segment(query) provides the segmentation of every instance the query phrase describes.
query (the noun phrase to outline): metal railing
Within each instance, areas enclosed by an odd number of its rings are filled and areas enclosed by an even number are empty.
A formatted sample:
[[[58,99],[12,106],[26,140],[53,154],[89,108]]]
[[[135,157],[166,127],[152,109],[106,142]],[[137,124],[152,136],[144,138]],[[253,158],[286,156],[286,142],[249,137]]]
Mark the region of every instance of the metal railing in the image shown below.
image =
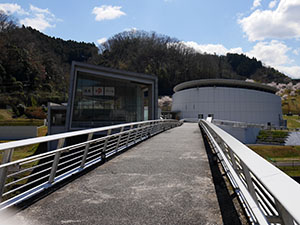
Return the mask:
[[[207,121],[202,120],[198,122],[207,137],[209,143],[215,154],[217,155],[220,162],[235,191],[239,197],[252,224],[280,224],[291,225],[300,224],[300,185],[290,177],[258,155],[246,146],[217,126]]]
[[[124,124],[84,130],[40,137],[0,144],[0,153],[2,153],[2,162],[0,166],[0,210],[20,202],[40,192],[96,163],[103,161],[108,157],[123,150],[136,143],[165,130],[181,125],[177,120],[155,120]],[[14,149],[25,146],[29,146],[54,141],[58,142],[56,150],[50,151],[13,161],[12,160]]]

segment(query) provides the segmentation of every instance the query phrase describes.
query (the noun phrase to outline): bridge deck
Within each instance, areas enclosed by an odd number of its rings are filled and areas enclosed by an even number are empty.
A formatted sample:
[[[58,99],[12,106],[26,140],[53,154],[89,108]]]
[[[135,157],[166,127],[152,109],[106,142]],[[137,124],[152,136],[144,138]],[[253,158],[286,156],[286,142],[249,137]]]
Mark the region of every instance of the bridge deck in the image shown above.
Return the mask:
[[[15,216],[17,220],[27,221],[31,224],[51,225],[60,224],[187,224],[223,224],[221,215],[202,138],[197,124],[184,124],[183,126],[164,132],[138,145],[67,185],[39,201]]]

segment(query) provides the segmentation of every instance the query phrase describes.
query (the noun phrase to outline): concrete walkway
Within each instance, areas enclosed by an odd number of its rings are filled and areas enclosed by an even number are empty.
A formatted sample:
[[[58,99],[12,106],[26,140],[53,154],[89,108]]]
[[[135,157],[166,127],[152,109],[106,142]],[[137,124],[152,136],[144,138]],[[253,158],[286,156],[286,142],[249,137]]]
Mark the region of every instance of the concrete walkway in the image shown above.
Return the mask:
[[[15,219],[21,222],[18,224],[34,225],[77,224],[131,224],[216,224],[223,224],[221,215],[202,138],[197,123],[180,126],[160,134],[138,145],[126,152],[107,162],[101,166],[46,197],[16,215]]]

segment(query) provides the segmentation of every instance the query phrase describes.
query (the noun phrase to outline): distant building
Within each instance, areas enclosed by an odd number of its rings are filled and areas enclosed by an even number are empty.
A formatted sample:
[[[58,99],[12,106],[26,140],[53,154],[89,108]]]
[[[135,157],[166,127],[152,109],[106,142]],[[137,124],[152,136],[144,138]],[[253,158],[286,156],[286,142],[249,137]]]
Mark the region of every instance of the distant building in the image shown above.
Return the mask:
[[[158,115],[158,96],[157,77],[153,75],[148,75],[107,68],[100,66],[91,65],[84,63],[73,62],[70,77],[69,99],[67,105],[61,105],[49,104],[49,115],[48,120],[50,124],[48,133],[51,134],[74,130],[105,126],[124,123],[140,121],[146,120],[157,119]]]
[[[252,124],[271,126],[275,127],[284,126],[284,122],[282,118],[281,98],[275,94],[277,90],[276,88],[256,83],[252,83],[239,80],[213,79],[204,79],[202,80],[195,80],[182,83],[174,87],[174,91],[172,109],[173,112],[178,112],[177,115],[180,119],[183,119],[195,121],[203,118],[212,117],[217,120],[236,122],[234,126],[240,126],[242,121],[244,126],[247,124]],[[230,125],[235,123],[226,123]]]

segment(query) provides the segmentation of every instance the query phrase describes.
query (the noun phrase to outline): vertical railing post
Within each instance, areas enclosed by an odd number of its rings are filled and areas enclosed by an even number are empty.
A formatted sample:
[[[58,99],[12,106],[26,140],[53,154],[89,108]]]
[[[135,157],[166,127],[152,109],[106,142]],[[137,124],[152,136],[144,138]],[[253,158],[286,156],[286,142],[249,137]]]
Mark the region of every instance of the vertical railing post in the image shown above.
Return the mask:
[[[256,195],[254,186],[252,180],[250,172],[248,168],[242,160],[241,163],[240,161],[242,167],[245,178],[248,188],[249,191],[254,201],[258,204],[258,202],[257,195]]]
[[[152,125],[152,131],[151,129],[152,135],[156,134],[157,126],[157,121],[154,121]]]
[[[163,123],[164,122],[160,121],[159,120],[158,125],[157,133],[160,133],[162,129]]]
[[[143,123],[142,127],[139,137],[136,139],[141,140],[142,140],[142,138],[146,129],[145,127],[147,126],[144,124]]]
[[[126,145],[125,145],[127,148],[130,138],[133,127],[133,125],[131,125],[129,130],[127,140],[126,141]]]
[[[150,122],[150,127],[149,136],[152,136],[153,130],[153,129],[155,126],[154,127],[155,122]]]
[[[134,143],[136,143],[136,138],[137,138],[140,126],[140,125],[139,123],[136,129],[136,133],[134,139]]]
[[[286,209],[282,206],[280,202],[277,201],[277,199],[275,199],[276,208],[282,220],[284,225],[293,225],[295,224],[293,219]]]
[[[84,168],[86,161],[86,160],[88,153],[90,145],[90,143],[87,143],[85,146],[85,148],[81,163],[80,168]],[[87,141],[90,141],[93,137],[93,133],[89,133],[88,136]]]
[[[2,200],[2,193],[3,195],[6,179],[7,177],[8,167],[4,167],[0,169],[0,203]],[[2,157],[1,165],[11,162],[14,149],[12,148],[13,149],[8,149],[4,150]]]
[[[106,158],[106,148],[108,143],[109,137],[107,137],[105,140],[105,141],[102,152],[101,153],[101,161],[104,162],[105,162]],[[112,130],[110,128],[107,132],[107,136],[108,136],[110,135]]]
[[[58,166],[59,160],[61,155],[61,151],[57,152],[56,152],[52,166],[48,182],[49,184],[53,183],[53,182],[55,178],[56,173]],[[59,139],[58,143],[57,148],[58,149],[62,148],[65,142],[65,141],[64,137],[63,139]]]
[[[146,134],[146,138],[149,138],[151,136],[152,124],[151,126],[152,122],[149,122],[147,126],[148,126]]]
[[[228,149],[229,153],[230,159],[231,159],[232,165],[235,171],[239,174],[239,172],[237,170],[237,166],[236,162],[235,157],[231,148],[228,147],[228,148],[224,145],[224,147]]]
[[[122,135],[122,134],[124,130],[124,126],[123,126],[120,131],[120,132],[116,146],[116,148],[114,149],[118,150],[120,142]]]
[[[165,121],[162,121],[161,126],[162,127],[160,131],[160,132],[165,131],[166,127],[166,123],[167,124]]]

